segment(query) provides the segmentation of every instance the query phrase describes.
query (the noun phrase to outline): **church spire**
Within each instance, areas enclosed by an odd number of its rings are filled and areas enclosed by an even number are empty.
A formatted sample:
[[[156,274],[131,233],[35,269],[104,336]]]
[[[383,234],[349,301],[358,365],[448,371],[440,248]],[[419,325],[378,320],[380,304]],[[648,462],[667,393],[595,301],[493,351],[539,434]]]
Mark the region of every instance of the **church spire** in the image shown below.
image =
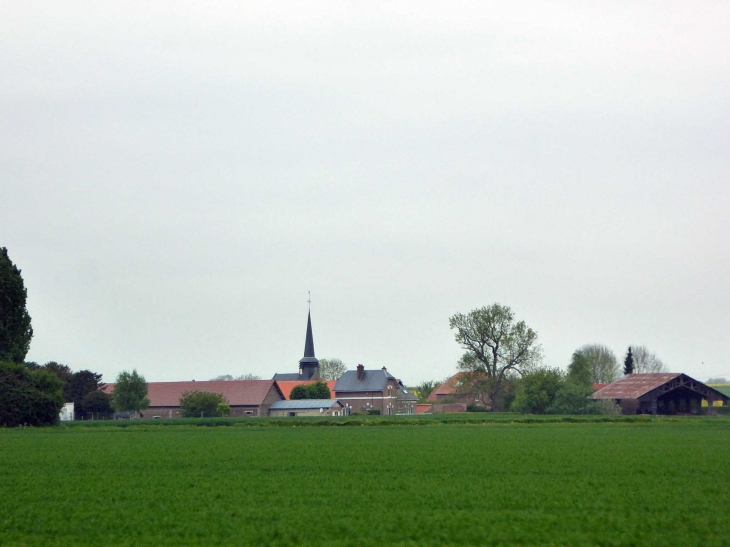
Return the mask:
[[[303,358],[299,361],[300,369],[300,374],[304,376],[308,379],[312,378],[318,371],[319,367],[319,362],[315,355],[311,321],[311,296],[308,302],[310,305],[310,310],[308,313],[308,317],[304,353]]]
[[[315,354],[311,322],[311,312],[308,313],[308,318],[306,334],[304,354],[304,358],[315,358]]]

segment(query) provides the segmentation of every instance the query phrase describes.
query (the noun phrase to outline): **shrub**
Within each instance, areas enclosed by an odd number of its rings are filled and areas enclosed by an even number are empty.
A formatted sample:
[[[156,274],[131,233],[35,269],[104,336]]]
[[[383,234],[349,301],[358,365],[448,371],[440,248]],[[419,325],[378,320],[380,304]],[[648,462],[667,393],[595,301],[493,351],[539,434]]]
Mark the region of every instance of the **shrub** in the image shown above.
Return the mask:
[[[311,399],[331,399],[331,393],[327,385],[324,382],[318,381],[310,384],[301,384],[294,387],[290,393],[290,400]]]
[[[59,413],[64,404],[63,393],[63,383],[52,373],[42,369],[30,369],[19,363],[0,362],[0,426],[11,427],[26,425],[36,426],[57,424],[59,420]]]
[[[184,392],[179,401],[181,409],[182,416],[192,418],[217,416],[219,411],[220,405],[226,405],[227,407],[228,402],[221,393],[216,393],[197,391]]]

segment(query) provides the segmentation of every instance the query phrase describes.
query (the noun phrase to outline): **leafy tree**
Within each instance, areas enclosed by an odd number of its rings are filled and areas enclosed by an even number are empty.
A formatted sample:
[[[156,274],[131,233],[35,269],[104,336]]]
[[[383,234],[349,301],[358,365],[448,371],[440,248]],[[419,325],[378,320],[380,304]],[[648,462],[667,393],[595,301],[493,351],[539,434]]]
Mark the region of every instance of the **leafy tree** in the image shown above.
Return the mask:
[[[0,251],[0,360],[22,363],[28,352],[33,334],[31,319],[26,307],[27,292],[21,274],[21,270],[16,267],[10,259],[6,248],[2,247]]]
[[[102,375],[86,370],[82,370],[72,374],[70,379],[64,388],[64,396],[67,401],[74,401],[77,414],[89,411],[83,407],[83,399],[90,393],[95,392],[103,388],[105,384],[101,381]]]
[[[137,413],[149,407],[150,402],[147,398],[148,386],[146,381],[143,376],[139,375],[135,368],[132,372],[124,371],[119,374],[115,382],[114,390],[112,396],[112,407],[118,412],[131,411]]]
[[[621,370],[616,357],[613,351],[605,345],[595,344],[586,344],[576,351],[585,356],[590,361],[592,380],[593,383],[612,383],[620,377]]]
[[[487,390],[492,411],[497,411],[502,408],[504,400],[504,384],[515,374],[523,374],[541,360],[541,351],[537,341],[537,333],[527,326],[524,321],[515,322],[514,312],[508,307],[496,303],[490,306],[474,310],[466,315],[459,313],[451,317],[449,321],[451,329],[456,329],[455,339],[468,353],[460,363],[463,371],[480,372],[486,377],[487,382],[482,382]]]
[[[645,346],[641,345],[642,346],[632,346],[632,353],[634,366],[633,371],[635,373],[656,373],[667,372],[668,370],[666,366],[660,358]]]
[[[543,414],[547,413],[554,401],[557,394],[565,382],[565,373],[557,368],[538,368],[523,374],[519,382],[515,398],[510,409],[519,412],[533,414]]]
[[[295,400],[308,399],[307,392],[303,383],[294,387],[291,391],[289,396],[290,400]]]
[[[632,348],[629,346],[627,354],[624,361],[624,369],[623,371],[625,375],[633,374],[634,370],[634,361],[632,353]]]
[[[229,404],[225,403],[219,403],[217,408],[217,412],[218,416],[229,416],[231,412],[231,408]]]
[[[52,361],[50,361],[41,368],[57,376],[62,383],[64,391],[64,398],[68,403],[72,400],[67,396],[65,391],[67,386],[73,377],[73,373],[69,366]]]
[[[331,392],[328,387],[324,382],[318,381],[310,384],[301,384],[294,387],[290,393],[290,400],[311,399],[331,399]]]
[[[336,380],[347,371],[347,367],[339,358],[333,358],[329,359],[319,359],[319,372],[321,380]]]
[[[315,383],[309,384],[305,387],[309,399],[331,399],[331,392],[328,386],[324,382],[320,381],[316,381]]]
[[[62,382],[53,374],[41,368],[31,369],[20,363],[8,362],[0,362],[0,426],[9,427],[14,427],[22,425],[30,425],[34,426],[51,425],[58,423],[60,411],[64,403],[62,391],[63,387]]]
[[[594,402],[590,399],[591,389],[577,383],[567,380],[563,384],[556,393],[553,401],[547,409],[547,413],[554,414],[595,414],[599,412],[599,409]]]
[[[222,405],[228,406],[229,413],[230,409],[228,402],[222,394],[209,392],[195,391],[184,392],[179,400],[181,411],[183,417],[209,417],[218,415]]]
[[[593,381],[592,376],[592,368],[590,360],[582,353],[577,351],[572,355],[572,360],[569,366],[566,381],[586,389],[589,393],[592,392]]]
[[[434,380],[427,380],[429,381],[424,381],[417,385],[413,390],[414,394],[418,397],[420,402],[425,402],[433,391],[443,382],[438,382]]]
[[[81,401],[76,414],[83,413],[90,413],[93,415],[97,415],[100,417],[106,417],[112,414],[113,410],[111,404],[112,400],[112,396],[102,391],[90,391],[85,395]]]

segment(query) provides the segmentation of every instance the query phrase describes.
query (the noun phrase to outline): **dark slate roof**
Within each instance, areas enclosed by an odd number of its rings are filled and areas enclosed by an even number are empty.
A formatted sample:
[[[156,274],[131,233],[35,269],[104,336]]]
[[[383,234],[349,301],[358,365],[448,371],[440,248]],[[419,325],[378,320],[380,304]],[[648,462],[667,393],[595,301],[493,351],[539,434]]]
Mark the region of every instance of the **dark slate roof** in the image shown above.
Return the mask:
[[[307,330],[306,329],[305,345],[304,354],[303,358],[299,361],[300,365],[318,365],[319,361],[316,359],[315,354],[311,322],[311,311],[308,315]]]
[[[294,373],[276,373],[273,378],[274,381],[307,381],[312,379],[306,374]]]
[[[388,379],[397,379],[385,370],[380,369],[374,370],[364,370],[363,376],[361,380],[357,380],[357,370],[350,370],[345,372],[337,381],[335,385],[335,391],[353,392],[364,391],[382,391]]]
[[[277,401],[269,407],[272,410],[300,410],[325,408],[329,409],[335,406],[343,407],[343,405],[339,401],[332,399],[300,399],[298,400],[287,400]]]
[[[404,388],[403,385],[399,387],[397,395],[397,399],[403,401],[418,401],[418,397]]]

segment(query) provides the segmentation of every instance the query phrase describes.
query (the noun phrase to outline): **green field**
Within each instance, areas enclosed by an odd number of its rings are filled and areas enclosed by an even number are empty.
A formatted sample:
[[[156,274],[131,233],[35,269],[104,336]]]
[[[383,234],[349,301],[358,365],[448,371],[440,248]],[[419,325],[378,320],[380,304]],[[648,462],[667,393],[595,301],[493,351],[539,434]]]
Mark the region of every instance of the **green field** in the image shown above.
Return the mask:
[[[396,427],[281,427],[260,420],[257,427],[105,426],[0,431],[0,545],[420,545],[730,545],[730,419],[717,417],[606,423],[491,423],[407,425]]]

